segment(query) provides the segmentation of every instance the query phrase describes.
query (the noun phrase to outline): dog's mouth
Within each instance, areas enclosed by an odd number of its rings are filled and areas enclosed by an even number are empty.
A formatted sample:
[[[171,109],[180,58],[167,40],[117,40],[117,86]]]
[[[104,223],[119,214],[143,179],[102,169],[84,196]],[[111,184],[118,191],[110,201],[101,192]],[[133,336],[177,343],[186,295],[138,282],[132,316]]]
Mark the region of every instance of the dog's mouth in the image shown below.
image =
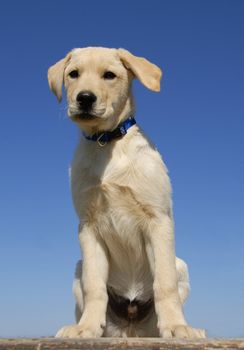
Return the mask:
[[[91,113],[85,112],[83,112],[76,115],[77,120],[78,119],[83,120],[95,120],[93,119],[97,118],[97,116]]]
[[[81,112],[79,113],[71,114],[70,116],[72,120],[77,121],[90,121],[94,120],[98,118],[98,116],[94,114],[86,112]]]

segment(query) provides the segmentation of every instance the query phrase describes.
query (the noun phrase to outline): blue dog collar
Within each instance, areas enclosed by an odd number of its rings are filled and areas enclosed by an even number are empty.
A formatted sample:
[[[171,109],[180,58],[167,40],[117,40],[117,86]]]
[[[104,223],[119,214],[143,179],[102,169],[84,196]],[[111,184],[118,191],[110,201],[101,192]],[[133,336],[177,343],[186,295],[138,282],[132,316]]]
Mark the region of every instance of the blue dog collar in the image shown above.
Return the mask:
[[[113,140],[124,136],[127,132],[130,127],[136,124],[136,122],[134,118],[132,117],[130,117],[120,124],[119,125],[117,128],[112,131],[107,131],[100,133],[95,134],[90,136],[83,133],[83,136],[88,140],[92,141],[96,141],[101,147],[106,145],[108,143]]]

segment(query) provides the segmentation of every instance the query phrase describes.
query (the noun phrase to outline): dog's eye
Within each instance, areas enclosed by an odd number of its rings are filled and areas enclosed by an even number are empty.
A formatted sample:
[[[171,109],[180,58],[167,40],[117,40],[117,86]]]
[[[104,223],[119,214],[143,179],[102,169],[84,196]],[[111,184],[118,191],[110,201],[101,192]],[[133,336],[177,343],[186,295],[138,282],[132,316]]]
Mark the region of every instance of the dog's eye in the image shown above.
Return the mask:
[[[78,78],[79,74],[77,70],[72,70],[74,71],[71,71],[68,75],[73,79]]]
[[[111,80],[115,78],[116,76],[113,72],[109,71],[106,71],[103,76],[104,80],[105,79]]]

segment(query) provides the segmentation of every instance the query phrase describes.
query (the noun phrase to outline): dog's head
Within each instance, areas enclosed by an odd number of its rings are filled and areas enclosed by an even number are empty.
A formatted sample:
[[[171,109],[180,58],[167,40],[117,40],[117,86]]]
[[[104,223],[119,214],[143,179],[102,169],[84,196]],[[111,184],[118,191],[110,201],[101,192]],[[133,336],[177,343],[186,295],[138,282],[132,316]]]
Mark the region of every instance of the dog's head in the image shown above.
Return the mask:
[[[67,93],[68,107],[68,114],[72,120],[78,123],[82,128],[91,127],[105,130],[110,128],[121,121],[121,115],[128,113],[132,106],[131,93],[131,82],[134,77],[138,78],[142,84],[151,90],[156,91],[160,91],[160,79],[162,74],[160,69],[155,65],[143,58],[134,56],[129,52],[123,49],[114,49],[93,47],[76,49],[67,54],[67,56],[49,68],[48,73],[48,80],[50,88],[55,94],[60,102],[62,98],[62,85],[64,84]]]

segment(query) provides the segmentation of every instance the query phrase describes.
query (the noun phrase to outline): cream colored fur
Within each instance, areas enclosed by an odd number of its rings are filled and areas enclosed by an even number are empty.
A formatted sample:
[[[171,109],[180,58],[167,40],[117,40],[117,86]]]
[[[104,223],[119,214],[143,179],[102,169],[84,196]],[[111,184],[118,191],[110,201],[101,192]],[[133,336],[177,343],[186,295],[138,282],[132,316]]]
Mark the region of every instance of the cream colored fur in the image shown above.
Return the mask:
[[[171,186],[166,167],[160,155],[141,130],[138,125],[134,125],[123,138],[111,142],[102,147],[96,142],[90,141],[81,136],[71,168],[71,179],[73,202],[80,220],[79,237],[84,262],[78,262],[73,290],[76,298],[76,314],[77,324],[64,327],[58,332],[57,337],[141,336],[181,337],[186,338],[204,337],[204,331],[188,327],[182,309],[182,305],[187,297],[189,289],[187,265],[181,260],[175,257],[174,238],[174,228],[171,198]],[[156,66],[145,59],[137,57],[122,49],[92,48],[74,49],[63,59],[49,69],[48,78],[50,87],[60,101],[62,96],[62,84],[64,83],[67,94],[69,116],[87,134],[113,129],[122,121],[135,113],[131,88],[131,81],[136,77],[148,88],[154,91],[160,91],[161,70]],[[112,287],[116,293],[130,299],[147,300],[153,296],[155,304],[155,311],[151,312],[146,318],[137,324],[129,325],[111,317],[107,309],[107,286]],[[76,99],[77,93],[84,90],[92,91],[98,98],[91,111],[95,117],[91,120],[80,120]],[[103,79],[104,71],[112,71],[116,76],[114,80]],[[73,69],[80,73],[75,80],[68,75]]]

